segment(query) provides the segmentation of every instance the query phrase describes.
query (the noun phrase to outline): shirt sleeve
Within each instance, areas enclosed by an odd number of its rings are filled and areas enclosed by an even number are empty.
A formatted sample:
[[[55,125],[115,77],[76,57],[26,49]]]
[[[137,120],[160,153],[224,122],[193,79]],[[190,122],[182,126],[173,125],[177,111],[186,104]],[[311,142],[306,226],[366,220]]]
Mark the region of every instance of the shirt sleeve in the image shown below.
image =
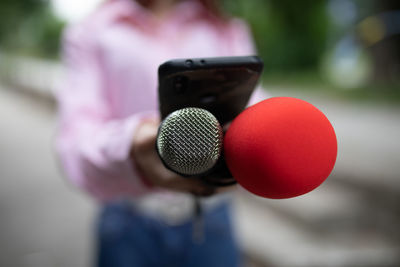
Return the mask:
[[[254,40],[250,29],[248,25],[243,21],[239,19],[234,19],[232,22],[233,42],[232,42],[234,49],[234,55],[241,55],[245,56],[250,55],[257,55],[257,52]],[[260,82],[260,83],[255,90],[252,95],[250,99],[248,104],[249,106],[261,101],[270,97],[270,96]]]
[[[93,36],[79,29],[70,29],[65,32],[63,47],[63,60],[65,68],[65,77],[55,93],[59,109],[59,119],[58,132],[56,138],[56,150],[59,155],[62,166],[68,178],[76,185],[88,192],[100,201],[106,201],[127,196],[131,197],[143,195],[153,189],[145,185],[133,163],[130,159],[130,150],[135,131],[140,122],[155,115],[148,113],[138,113],[122,119],[114,118],[105,87],[104,77],[95,43],[88,38]]]

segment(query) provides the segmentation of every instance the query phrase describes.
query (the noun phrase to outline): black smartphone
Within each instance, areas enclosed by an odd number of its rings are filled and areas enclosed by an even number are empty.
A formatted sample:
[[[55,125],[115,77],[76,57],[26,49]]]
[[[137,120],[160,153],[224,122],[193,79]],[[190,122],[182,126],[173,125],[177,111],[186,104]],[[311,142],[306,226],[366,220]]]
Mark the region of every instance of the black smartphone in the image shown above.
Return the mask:
[[[246,106],[251,95],[259,80],[263,67],[263,62],[258,56],[240,56],[238,57],[191,58],[181,59],[176,59],[168,61],[159,66],[158,75],[159,105],[162,119],[172,112],[179,109],[187,107],[197,107],[205,109],[211,112],[218,120],[222,125],[234,119]]]

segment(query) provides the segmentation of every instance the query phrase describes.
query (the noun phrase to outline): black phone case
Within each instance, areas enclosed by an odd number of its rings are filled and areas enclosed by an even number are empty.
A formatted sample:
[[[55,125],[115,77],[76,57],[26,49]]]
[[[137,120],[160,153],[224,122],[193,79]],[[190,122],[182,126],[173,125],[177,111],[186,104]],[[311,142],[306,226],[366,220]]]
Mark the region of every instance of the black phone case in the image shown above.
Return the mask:
[[[159,85],[159,106],[162,119],[172,112],[179,109],[187,107],[196,107],[203,108],[213,113],[222,125],[232,120],[245,108],[262,72],[263,66],[262,60],[256,56],[242,56],[240,57],[193,58],[191,59],[177,59],[168,61],[162,64],[158,69]]]
[[[242,57],[223,57],[209,58],[177,59],[168,61],[162,64],[158,69],[159,81],[159,105],[162,120],[172,112],[179,109],[187,107],[197,107],[205,109],[211,112],[217,118],[221,125],[231,121],[245,108],[251,95],[259,80],[263,67],[263,62],[258,56],[244,56]],[[228,186],[236,183],[225,163],[224,156],[222,154],[216,165],[212,169],[202,176],[203,181],[215,186]]]

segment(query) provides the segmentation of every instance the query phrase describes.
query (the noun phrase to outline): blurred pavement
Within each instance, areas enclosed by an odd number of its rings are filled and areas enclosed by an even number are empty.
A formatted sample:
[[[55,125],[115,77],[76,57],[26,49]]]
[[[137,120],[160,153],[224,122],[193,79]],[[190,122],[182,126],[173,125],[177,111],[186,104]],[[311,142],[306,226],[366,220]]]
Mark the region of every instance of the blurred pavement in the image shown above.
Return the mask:
[[[51,142],[55,126],[53,112],[42,102],[34,102],[38,99],[8,90],[0,85],[0,120],[1,124],[0,141],[0,266],[9,267],[72,267],[89,266],[90,256],[92,248],[91,241],[92,222],[95,210],[94,205],[81,195],[72,190],[67,182],[60,175],[53,155]]]

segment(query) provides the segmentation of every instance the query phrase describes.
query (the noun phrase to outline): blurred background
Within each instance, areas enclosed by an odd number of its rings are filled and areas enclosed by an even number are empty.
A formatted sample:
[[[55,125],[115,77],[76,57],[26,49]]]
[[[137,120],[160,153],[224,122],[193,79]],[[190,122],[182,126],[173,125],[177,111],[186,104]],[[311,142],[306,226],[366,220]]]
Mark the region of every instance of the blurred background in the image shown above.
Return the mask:
[[[299,97],[312,103],[324,112],[331,121],[337,133],[339,148],[337,164],[330,178],[320,187],[307,195],[287,200],[269,200],[257,198],[239,190],[235,196],[235,212],[238,235],[248,266],[400,266],[400,56],[400,0],[226,0],[221,2],[225,10],[248,21],[251,26],[259,52],[265,63],[263,82],[270,95]],[[62,71],[59,61],[60,36],[64,25],[78,21],[99,4],[100,0],[1,0],[0,5],[0,228],[0,266],[60,266],[70,267],[90,266],[92,262],[93,244],[93,225],[97,210],[95,203],[72,187],[62,176],[52,149],[52,138],[56,128],[55,105],[52,93]]]

